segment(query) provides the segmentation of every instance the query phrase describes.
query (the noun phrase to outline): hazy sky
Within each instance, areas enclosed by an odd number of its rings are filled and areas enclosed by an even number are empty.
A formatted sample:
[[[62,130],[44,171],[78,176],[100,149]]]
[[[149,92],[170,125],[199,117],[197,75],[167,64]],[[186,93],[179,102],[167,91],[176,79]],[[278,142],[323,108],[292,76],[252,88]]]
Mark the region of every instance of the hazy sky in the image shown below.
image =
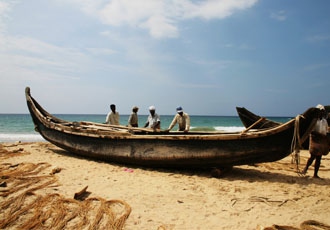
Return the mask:
[[[140,1],[130,0],[0,0],[0,113],[28,113],[23,89],[30,85],[32,94],[49,113],[86,113],[105,114],[109,111],[109,104],[115,103],[120,114],[129,114],[133,105],[140,106],[139,114],[147,114],[149,105],[155,105],[159,114],[174,114],[176,107],[180,105],[191,115],[236,115],[235,106],[243,106],[261,115],[268,116],[294,116],[319,103],[330,105],[330,0],[146,0]]]

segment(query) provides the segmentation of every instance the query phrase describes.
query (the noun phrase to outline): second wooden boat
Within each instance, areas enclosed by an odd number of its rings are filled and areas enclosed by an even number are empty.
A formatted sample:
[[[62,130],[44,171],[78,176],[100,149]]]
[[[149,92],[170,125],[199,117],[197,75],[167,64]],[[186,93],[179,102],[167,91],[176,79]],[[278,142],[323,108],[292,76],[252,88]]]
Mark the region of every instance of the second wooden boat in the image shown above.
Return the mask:
[[[271,128],[274,127],[281,125],[283,123],[273,121],[255,114],[244,107],[236,107],[237,112],[239,117],[246,128],[257,129]]]

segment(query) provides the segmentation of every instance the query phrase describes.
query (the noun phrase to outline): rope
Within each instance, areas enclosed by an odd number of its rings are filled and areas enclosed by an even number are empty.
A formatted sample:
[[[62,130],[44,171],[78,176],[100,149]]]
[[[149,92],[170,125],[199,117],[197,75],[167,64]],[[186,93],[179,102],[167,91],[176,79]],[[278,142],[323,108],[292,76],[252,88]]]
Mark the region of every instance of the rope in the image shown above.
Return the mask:
[[[264,228],[262,229],[273,230],[319,230],[323,229],[326,230],[330,230],[330,226],[321,222],[314,220],[306,220],[300,224],[300,228],[295,227],[293,226],[281,225],[277,225],[275,224],[269,227]]]
[[[0,179],[5,181],[8,186],[0,189],[0,229],[10,228],[17,229],[87,229],[93,230],[98,229],[120,230],[124,228],[125,223],[131,212],[131,207],[125,201],[119,200],[108,200],[98,197],[90,198],[80,201],[71,198],[67,198],[59,194],[50,192],[50,188],[59,186],[58,180],[55,175],[45,175],[45,170],[49,168],[50,164],[46,163],[32,164],[34,163],[24,163],[13,165],[4,163],[0,165]]]
[[[300,137],[299,132],[300,134],[299,126],[300,128],[300,120],[301,118],[305,119],[306,118],[302,115],[297,115],[295,119],[295,123],[293,139],[291,145],[292,158],[291,163],[295,163],[297,172],[299,175],[303,175],[302,174],[299,168],[300,160],[300,149],[302,149],[302,142],[306,140],[309,135],[314,127],[316,123],[317,119],[314,118],[310,123],[304,134]]]
[[[293,140],[292,138],[291,148],[292,156],[291,163],[295,163],[296,164],[297,172],[300,173],[299,167],[300,161],[300,150],[302,145],[300,135],[299,136],[300,130],[299,131],[300,123],[300,118],[304,118],[305,117],[301,115],[297,115],[295,119],[294,129]]]

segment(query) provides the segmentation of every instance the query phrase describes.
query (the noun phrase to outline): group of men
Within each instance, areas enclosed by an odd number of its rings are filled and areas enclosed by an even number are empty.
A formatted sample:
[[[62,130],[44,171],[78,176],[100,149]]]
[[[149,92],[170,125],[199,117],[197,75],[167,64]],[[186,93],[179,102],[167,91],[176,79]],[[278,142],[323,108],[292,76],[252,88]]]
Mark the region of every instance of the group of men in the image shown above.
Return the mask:
[[[177,113],[174,117],[169,127],[165,131],[165,132],[169,132],[177,123],[178,125],[178,131],[188,132],[190,128],[190,118],[188,114],[184,112],[181,106],[176,108]],[[149,113],[150,113],[144,126],[144,128],[150,128],[156,131],[156,130],[160,130],[160,116],[156,113],[156,109],[155,106],[150,106],[149,109]],[[111,110],[108,114],[106,118],[106,122],[105,123],[113,125],[118,125],[120,124],[119,119],[121,118],[117,110],[116,112],[116,106],[113,104],[110,105],[110,110]],[[139,109],[137,106],[134,106],[128,120],[128,126],[131,127],[138,127],[138,117],[137,113]]]

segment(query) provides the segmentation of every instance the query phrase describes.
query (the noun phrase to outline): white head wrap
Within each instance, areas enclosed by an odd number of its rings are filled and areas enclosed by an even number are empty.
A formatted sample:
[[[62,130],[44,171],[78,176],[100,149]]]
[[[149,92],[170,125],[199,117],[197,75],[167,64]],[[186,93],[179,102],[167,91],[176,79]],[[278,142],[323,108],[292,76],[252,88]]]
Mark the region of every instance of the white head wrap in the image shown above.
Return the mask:
[[[319,104],[315,107],[321,110],[325,110],[325,107],[323,105]]]

